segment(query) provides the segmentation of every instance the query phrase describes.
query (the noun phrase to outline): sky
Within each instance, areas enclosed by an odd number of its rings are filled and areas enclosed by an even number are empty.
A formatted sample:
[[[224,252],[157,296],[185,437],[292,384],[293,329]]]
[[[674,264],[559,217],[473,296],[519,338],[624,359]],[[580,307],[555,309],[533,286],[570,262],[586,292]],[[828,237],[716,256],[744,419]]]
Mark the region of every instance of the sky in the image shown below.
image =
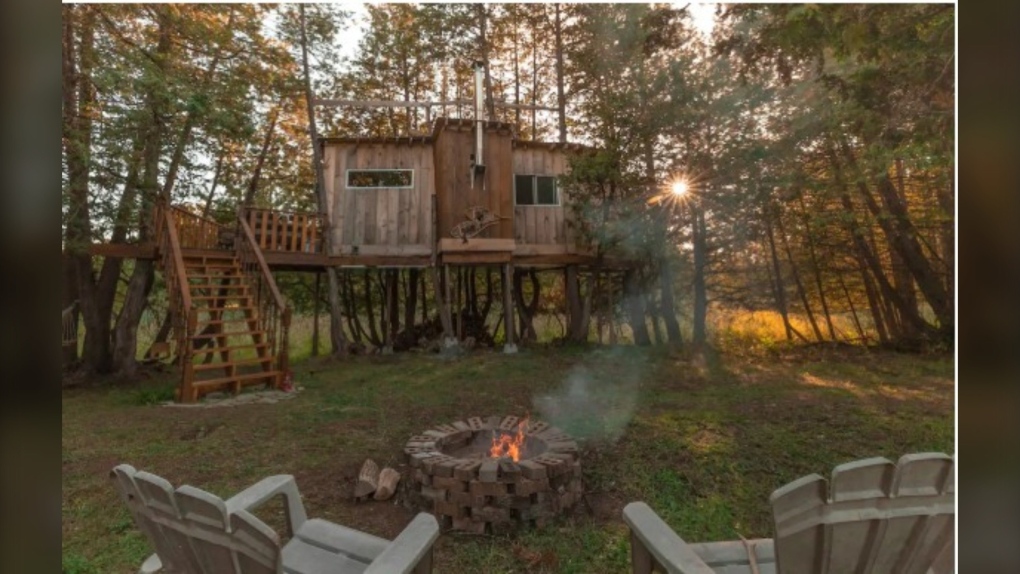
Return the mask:
[[[344,36],[344,40],[340,52],[344,58],[353,58],[356,53],[367,26],[365,3],[351,3],[344,6],[354,14],[353,26]],[[710,35],[714,27],[715,18],[714,14],[716,3],[711,3],[691,1],[692,2],[675,2],[671,5],[679,9],[688,6],[696,28],[706,37]]]

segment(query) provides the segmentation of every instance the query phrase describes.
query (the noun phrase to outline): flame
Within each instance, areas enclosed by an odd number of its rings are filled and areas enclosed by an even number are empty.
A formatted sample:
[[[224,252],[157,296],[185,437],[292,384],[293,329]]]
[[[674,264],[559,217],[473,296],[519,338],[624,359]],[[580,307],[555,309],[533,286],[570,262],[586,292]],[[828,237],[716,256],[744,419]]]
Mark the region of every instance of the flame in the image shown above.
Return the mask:
[[[529,419],[526,417],[518,423],[516,433],[512,434],[505,434],[501,433],[497,436],[494,434],[489,454],[490,458],[501,458],[505,457],[510,458],[515,462],[519,462],[525,439],[525,430],[527,427]]]

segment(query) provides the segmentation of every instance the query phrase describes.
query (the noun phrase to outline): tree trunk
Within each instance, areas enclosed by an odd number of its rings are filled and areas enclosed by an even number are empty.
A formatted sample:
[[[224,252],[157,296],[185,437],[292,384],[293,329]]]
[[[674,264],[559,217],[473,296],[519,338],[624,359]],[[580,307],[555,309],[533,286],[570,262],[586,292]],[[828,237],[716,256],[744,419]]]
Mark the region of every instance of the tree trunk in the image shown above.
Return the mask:
[[[566,295],[568,318],[568,332],[567,336],[568,340],[576,342],[584,342],[587,338],[587,325],[583,324],[583,307],[579,282],[577,265],[567,265],[564,272],[564,290]]]
[[[488,19],[488,11],[487,6],[483,3],[475,4],[478,19],[479,31],[479,53],[484,65],[484,83],[487,115],[490,120],[496,120],[495,109],[495,103],[493,98],[491,73],[489,59],[489,44],[487,35]]]
[[[387,318],[388,322],[387,329],[388,333],[387,338],[388,346],[392,347],[397,334],[400,328],[399,301],[398,278],[398,271],[394,269],[389,269],[386,274],[387,304]]]
[[[301,35],[302,65],[309,129],[313,155],[313,167],[316,177],[316,196],[318,200],[319,213],[324,217],[328,212],[329,199],[327,196],[315,117],[308,59],[308,47],[305,16],[305,8],[303,4],[299,6]],[[331,349],[333,357],[341,357],[347,355],[348,345],[343,329],[343,321],[342,310],[338,295],[339,285],[336,267],[327,267],[329,293]],[[323,230],[323,248],[327,254],[331,253],[332,234],[329,232],[332,226],[332,221],[326,221]]]
[[[850,235],[857,254],[861,260],[871,272],[878,285],[876,295],[880,294],[883,299],[887,300],[900,312],[900,316],[927,335],[935,335],[934,329],[919,316],[917,308],[911,308],[903,302],[898,293],[885,275],[880,261],[866,242],[864,235],[857,221],[853,203],[849,195],[846,182],[842,174],[842,167],[835,154],[834,150],[829,149],[827,153],[833,170],[833,175],[840,192],[840,199],[845,212],[849,215],[845,220],[844,225]]]
[[[137,259],[135,263],[120,312],[114,328],[114,341],[112,353],[112,369],[121,376],[130,377],[137,373],[137,330],[154,278],[153,260]],[[151,207],[160,191],[158,183],[159,166],[164,134],[164,117],[167,106],[167,95],[159,91],[159,86],[151,86],[146,95],[146,104],[151,117],[145,138],[141,198],[138,222],[140,240],[144,242],[151,237],[150,220]],[[161,76],[165,73],[166,59],[170,52],[172,35],[170,15],[166,8],[160,8],[157,19],[159,30],[154,60]]]
[[[630,269],[624,274],[624,303],[633,335],[635,345],[644,346],[650,345],[650,338],[645,317],[645,299],[640,289],[636,270]]]
[[[416,268],[409,269],[407,280],[407,293],[405,298],[404,321],[404,326],[405,330],[411,330],[415,324],[415,317],[418,301],[418,288],[420,271]]]
[[[71,322],[76,326],[78,325],[80,316],[79,306],[77,302],[79,298],[79,290],[74,266],[73,262],[66,252],[62,257],[62,270],[64,278],[63,285],[63,293],[62,308],[72,307],[71,316]],[[76,341],[74,345],[64,345],[62,352],[62,365],[66,369],[77,362],[78,358],[78,345]]]
[[[212,209],[213,200],[215,196],[215,191],[218,186],[220,177],[221,176],[225,153],[221,150],[218,156],[213,176],[205,201],[202,215],[206,218],[210,217]]]
[[[533,320],[539,304],[540,296],[540,285],[534,268],[525,270],[521,269],[513,269],[514,305],[517,310],[520,323],[520,333],[519,338],[522,343],[537,341],[537,334],[534,328]],[[524,299],[523,286],[523,278],[526,273],[532,285],[532,299],[526,303]]]
[[[506,7],[509,13],[511,19],[512,35],[512,55],[514,86],[514,102],[517,106],[521,104],[520,51],[520,26],[519,19],[521,6],[516,4],[507,4]],[[521,123],[521,110],[519,107],[514,109],[514,129],[516,133],[520,133]]]
[[[169,201],[172,196],[172,190],[176,182],[177,173],[183,160],[185,151],[192,132],[198,119],[199,106],[190,106],[187,113],[173,151],[161,195]],[[207,93],[221,58],[220,50],[217,50],[212,57],[199,86],[197,86],[198,93]],[[228,16],[227,29],[231,31],[234,18],[234,7],[231,7]]]
[[[366,316],[369,329],[369,340],[374,347],[381,347],[382,343],[376,325],[373,303],[371,279],[371,270],[365,269],[363,273]]]
[[[321,273],[315,273],[315,283],[313,299],[313,324],[312,341],[311,356],[315,357],[319,356],[320,348],[319,316],[320,304]]]
[[[948,330],[952,333],[953,319],[948,296],[940,279],[932,267],[931,263],[924,255],[917,238],[917,233],[909,217],[905,200],[899,193],[888,174],[879,175],[876,187],[882,206],[877,203],[859,169],[847,142],[841,141],[842,150],[850,168],[858,174],[857,189],[870,213],[874,216],[888,239],[891,249],[896,250],[930,305],[938,320],[942,331]],[[917,315],[916,309],[912,311],[906,308],[910,303],[902,299],[897,291],[897,302],[896,306],[910,315]]]
[[[851,312],[851,316],[861,342],[866,344],[867,338],[865,332],[860,322],[858,314],[852,298],[841,273],[837,273],[837,277]]]
[[[444,338],[450,339],[455,337],[452,323],[449,278],[449,265],[443,265],[441,269],[437,266],[433,266],[433,280],[442,328]]]
[[[815,318],[814,313],[807,298],[805,289],[802,281],[788,241],[787,236],[782,220],[782,216],[778,209],[774,210],[776,222],[785,253],[790,266],[791,275],[794,280],[798,295],[804,308],[817,341],[823,341],[823,336]]]
[[[665,323],[668,339],[671,344],[682,346],[683,340],[675,309],[672,268],[672,262],[670,257],[667,255],[662,258],[660,269],[660,286],[662,315]]]
[[[559,142],[567,142],[566,113],[565,109],[566,103],[564,80],[564,52],[562,36],[562,28],[561,5],[557,2],[554,6],[555,15],[554,24],[555,50],[556,56],[557,92],[558,123],[559,131]]]
[[[92,44],[93,30],[92,7],[72,5],[63,5],[62,72],[62,137],[68,173],[68,217],[65,233],[65,248],[70,256],[70,262],[77,285],[79,302],[86,333],[82,356],[82,366],[88,373],[105,373],[111,370],[110,316],[97,307],[97,294],[92,258],[88,252],[92,237],[92,231],[89,198],[89,167],[91,151],[91,110],[94,96],[90,86],[91,57],[87,53]],[[83,54],[76,50],[76,36],[80,36]],[[85,11],[79,33],[77,13]]]
[[[706,322],[707,318],[707,296],[705,270],[707,265],[707,248],[706,227],[704,215],[701,209],[695,209],[693,252],[694,256],[694,298],[693,321],[693,341],[696,346],[705,345],[707,338]]]
[[[782,317],[782,326],[786,333],[786,341],[794,341],[794,330],[789,323],[789,315],[786,306],[786,288],[782,281],[782,271],[779,265],[779,253],[775,246],[775,234],[772,229],[772,220],[770,214],[765,214],[765,237],[768,238],[768,245],[770,257],[772,261],[772,271],[770,274],[772,278],[772,293],[775,298],[775,304],[779,309],[779,316]]]
[[[281,104],[273,107],[269,115],[267,128],[254,169],[247,185],[243,202],[243,206],[248,207],[253,207],[261,177],[261,173],[266,159],[271,149],[272,140],[280,109]]]
[[[831,317],[830,308],[828,304],[827,297],[823,284],[820,266],[816,253],[814,235],[812,232],[807,210],[803,197],[799,197],[799,202],[805,234],[815,285],[819,295],[820,303],[822,307],[828,331],[832,340],[837,340],[835,328]]]

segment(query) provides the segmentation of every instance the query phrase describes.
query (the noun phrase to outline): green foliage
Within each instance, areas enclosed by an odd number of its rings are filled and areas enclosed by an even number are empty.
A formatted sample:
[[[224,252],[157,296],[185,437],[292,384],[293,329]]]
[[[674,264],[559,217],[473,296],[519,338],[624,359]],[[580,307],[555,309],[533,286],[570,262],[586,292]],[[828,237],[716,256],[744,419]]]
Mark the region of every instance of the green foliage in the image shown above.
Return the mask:
[[[174,400],[176,385],[167,383],[154,387],[148,386],[131,392],[128,398],[128,403],[141,406],[156,405]]]
[[[62,574],[97,574],[101,571],[94,566],[87,558],[77,553],[71,553],[62,555]]]

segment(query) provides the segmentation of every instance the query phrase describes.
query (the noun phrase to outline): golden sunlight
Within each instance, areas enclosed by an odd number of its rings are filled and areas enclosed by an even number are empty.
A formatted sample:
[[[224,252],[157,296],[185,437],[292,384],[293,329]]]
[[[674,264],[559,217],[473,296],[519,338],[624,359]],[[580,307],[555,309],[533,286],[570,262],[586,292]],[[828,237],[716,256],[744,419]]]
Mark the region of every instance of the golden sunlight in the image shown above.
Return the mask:
[[[678,198],[685,196],[689,190],[689,185],[685,180],[681,179],[673,182],[671,186],[671,191],[674,196]]]

